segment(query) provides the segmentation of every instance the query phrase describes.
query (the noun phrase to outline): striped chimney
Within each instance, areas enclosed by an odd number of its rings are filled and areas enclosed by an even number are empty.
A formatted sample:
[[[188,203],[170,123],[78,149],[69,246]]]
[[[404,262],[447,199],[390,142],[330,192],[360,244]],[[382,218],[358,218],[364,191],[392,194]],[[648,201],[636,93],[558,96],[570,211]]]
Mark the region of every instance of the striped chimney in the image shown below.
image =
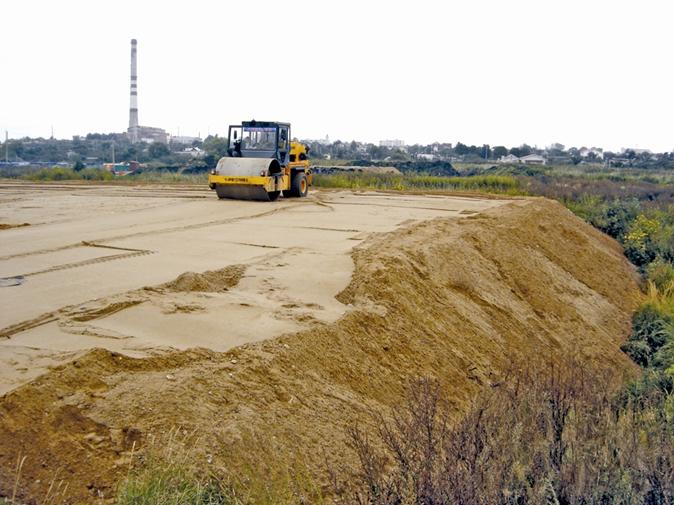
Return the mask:
[[[132,142],[138,142],[138,115],[137,92],[137,39],[131,39],[131,68],[130,101],[129,124],[129,135]]]

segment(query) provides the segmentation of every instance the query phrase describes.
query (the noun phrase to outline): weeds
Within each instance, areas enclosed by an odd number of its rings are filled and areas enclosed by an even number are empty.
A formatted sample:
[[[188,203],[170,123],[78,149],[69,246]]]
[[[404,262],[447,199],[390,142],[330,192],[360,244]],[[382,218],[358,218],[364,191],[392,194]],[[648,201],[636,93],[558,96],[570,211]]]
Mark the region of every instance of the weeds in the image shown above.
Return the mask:
[[[127,476],[118,489],[116,505],[264,505],[307,504],[318,505],[323,503],[322,491],[311,475],[305,463],[299,458],[289,456],[269,433],[242,433],[241,442],[227,448],[228,457],[237,463],[236,468],[224,469],[198,452],[199,441],[192,435],[184,435],[178,430],[172,430],[167,439],[154,440],[134,457],[133,452]]]
[[[416,190],[481,191],[506,194],[523,194],[518,180],[512,176],[502,175],[491,175],[464,177],[450,177],[421,175],[366,174],[368,173],[344,174],[314,174],[314,185],[319,187],[355,189],[392,190],[399,191]]]
[[[208,176],[206,172],[195,174],[186,174],[174,172],[151,170],[132,175],[123,177],[121,180],[132,182],[154,183],[171,184],[177,184],[181,183],[186,184],[198,184],[206,187],[208,180]]]
[[[621,405],[605,387],[613,381],[609,374],[587,375],[580,364],[571,359],[541,367],[513,370],[497,389],[488,392],[456,423],[448,427],[447,420],[451,414],[442,400],[440,386],[427,378],[410,384],[406,404],[392,412],[389,421],[376,414],[380,434],[374,442],[356,427],[349,428],[351,445],[360,463],[355,471],[357,490],[344,491],[348,486],[337,489],[344,503],[375,504],[468,504],[617,503],[670,504],[674,498],[674,443],[664,403],[651,399],[638,406],[631,402]]]
[[[113,175],[109,171],[98,169],[88,168],[78,171],[76,171],[71,168],[57,167],[47,168],[25,174],[22,178],[34,181],[49,181],[80,180],[108,181],[113,179]]]
[[[237,505],[241,503],[232,490],[214,477],[200,470],[196,464],[193,452],[185,447],[193,445],[194,441],[190,437],[180,440],[179,432],[173,431],[167,443],[158,444],[155,440],[135,462],[132,451],[129,473],[120,486],[117,497],[117,505]]]

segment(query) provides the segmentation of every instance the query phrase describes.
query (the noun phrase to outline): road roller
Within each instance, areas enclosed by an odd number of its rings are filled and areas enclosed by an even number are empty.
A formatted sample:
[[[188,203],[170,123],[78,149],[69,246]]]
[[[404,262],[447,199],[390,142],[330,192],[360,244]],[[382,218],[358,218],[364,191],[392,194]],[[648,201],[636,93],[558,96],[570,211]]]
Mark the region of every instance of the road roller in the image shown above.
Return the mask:
[[[312,175],[308,159],[309,147],[301,143],[291,140],[290,123],[252,120],[229,126],[227,154],[219,160],[216,166],[209,174],[209,187],[214,190],[219,198],[268,201],[276,201],[282,193],[284,197],[305,197],[312,182]]]

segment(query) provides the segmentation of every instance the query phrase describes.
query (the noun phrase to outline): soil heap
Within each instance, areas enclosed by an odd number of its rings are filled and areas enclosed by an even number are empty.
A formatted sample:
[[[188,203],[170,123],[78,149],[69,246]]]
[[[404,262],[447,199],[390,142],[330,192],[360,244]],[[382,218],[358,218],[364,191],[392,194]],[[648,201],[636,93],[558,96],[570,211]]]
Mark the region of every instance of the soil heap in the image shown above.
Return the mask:
[[[515,360],[572,352],[589,367],[607,364],[629,371],[632,365],[619,348],[629,330],[630,315],[639,298],[638,279],[617,243],[575,217],[559,204],[541,199],[521,200],[462,219],[437,219],[371,238],[354,251],[355,272],[349,287],[338,296],[351,309],[336,323],[219,353],[201,348],[138,360],[97,348],[0,398],[0,494],[11,494],[17,458],[25,456],[20,487],[25,500],[41,500],[54,479],[67,481],[69,502],[84,503],[114,496],[116,484],[127,474],[132,449],[140,452],[151,437],[167,436],[176,429],[196,434],[194,441],[204,465],[217,475],[242,469],[264,472],[250,463],[270,460],[263,451],[273,451],[277,461],[299,461],[320,482],[325,458],[345,461],[352,457],[345,448],[344,427],[358,419],[367,430],[371,409],[385,409],[399,402],[411,377],[432,376],[438,380],[458,413],[484,388],[496,387],[501,374]],[[213,289],[228,287],[241,273],[228,270],[225,282]],[[249,441],[262,439],[271,441],[266,448]]]

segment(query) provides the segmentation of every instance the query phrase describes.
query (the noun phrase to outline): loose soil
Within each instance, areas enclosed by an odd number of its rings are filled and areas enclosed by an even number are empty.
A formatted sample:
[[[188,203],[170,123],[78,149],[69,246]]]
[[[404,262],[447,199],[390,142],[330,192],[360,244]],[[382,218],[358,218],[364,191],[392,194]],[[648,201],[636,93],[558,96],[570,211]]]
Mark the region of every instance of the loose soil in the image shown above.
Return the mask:
[[[409,380],[422,375],[436,378],[458,414],[484,389],[495,387],[512,362],[574,353],[589,368],[609,365],[630,374],[632,364],[618,348],[629,331],[630,315],[640,296],[636,272],[626,261],[618,244],[579,220],[560,205],[540,198],[509,201],[467,216],[435,217],[384,233],[368,234],[351,252],[354,268],[350,280],[336,297],[346,310],[335,321],[313,321],[296,331],[234,347],[225,352],[198,348],[134,357],[106,349],[80,350],[76,357],[0,397],[0,495],[12,492],[16,458],[26,456],[21,479],[22,498],[32,503],[42,499],[54,478],[68,482],[68,503],[86,503],[113,498],[117,483],[127,474],[132,451],[143,454],[149,439],[167,437],[176,430],[194,434],[195,462],[219,476],[244,472],[263,480],[265,450],[259,440],[270,441],[278,461],[300,461],[318,484],[325,482],[324,461],[347,462],[354,457],[346,448],[344,427],[358,420],[368,430],[371,410],[384,410],[400,401]],[[198,306],[180,313],[180,317],[199,317],[199,305],[208,304],[191,287],[238,290],[250,271],[237,267],[217,275],[192,275],[123,295],[126,301],[137,296],[142,302],[128,307],[111,306],[116,318],[147,304],[146,295],[162,306]],[[221,318],[222,333],[227,333],[230,320]],[[158,302],[155,297],[177,297]],[[182,286],[178,293],[168,286]]]

